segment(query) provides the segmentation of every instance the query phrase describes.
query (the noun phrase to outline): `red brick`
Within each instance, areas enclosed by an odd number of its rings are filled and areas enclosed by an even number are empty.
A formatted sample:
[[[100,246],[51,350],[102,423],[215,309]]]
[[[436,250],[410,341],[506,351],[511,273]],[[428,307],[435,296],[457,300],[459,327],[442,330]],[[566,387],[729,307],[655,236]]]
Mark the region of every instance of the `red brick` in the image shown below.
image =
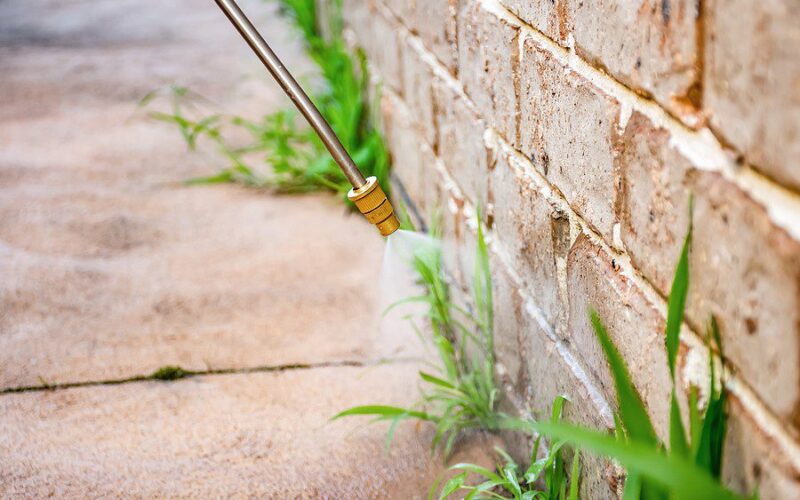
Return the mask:
[[[516,76],[517,44],[519,33],[518,26],[495,10],[490,10],[487,6],[488,2],[478,2],[468,1],[460,10],[458,18],[458,74],[466,92],[474,102],[480,114],[512,144],[516,144],[518,135],[518,114],[516,90],[517,85]]]
[[[707,28],[704,82],[704,106],[711,119],[713,128],[745,155],[746,160],[773,178],[796,189],[800,189],[800,168],[797,163],[800,156],[800,4],[795,0],[767,0],[755,2],[747,0],[712,0],[707,7]]]
[[[563,65],[549,52],[542,49],[534,39],[526,37],[521,56],[520,73],[521,151],[529,157],[539,171],[561,191],[574,210],[580,215],[611,243],[615,217],[614,210],[618,194],[618,182],[614,160],[614,145],[620,109],[619,102],[604,94],[590,82]]]

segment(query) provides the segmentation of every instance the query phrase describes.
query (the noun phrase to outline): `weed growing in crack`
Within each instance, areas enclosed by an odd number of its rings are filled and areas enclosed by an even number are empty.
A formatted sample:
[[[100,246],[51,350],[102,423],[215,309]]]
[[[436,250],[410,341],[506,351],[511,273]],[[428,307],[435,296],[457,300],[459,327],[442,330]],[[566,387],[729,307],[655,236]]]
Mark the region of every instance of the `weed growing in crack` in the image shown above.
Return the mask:
[[[188,184],[238,183],[253,187],[262,187],[289,194],[317,191],[331,191],[345,197],[351,186],[316,134],[308,126],[298,126],[298,113],[293,109],[281,110],[254,121],[238,116],[204,113],[198,95],[183,87],[172,87],[169,94],[170,112],[150,112],[153,119],[169,123],[177,127],[190,150],[195,150],[200,140],[208,141],[229,163],[214,175],[187,180]],[[328,39],[324,39],[316,23],[317,16],[315,0],[281,0],[281,11],[291,19],[305,39],[306,52],[319,67],[324,85],[312,98],[364,175],[376,177],[384,190],[388,190],[389,155],[381,135],[370,121],[365,98],[369,81],[365,59],[361,53],[348,51],[341,34],[341,1],[333,1]],[[246,132],[248,140],[236,146],[230,135],[237,130]],[[252,164],[255,156],[270,167],[266,173]],[[149,103],[160,93],[152,92],[142,100],[142,106]]]
[[[439,245],[428,247],[415,253],[412,264],[424,293],[400,302],[421,302],[427,305],[425,316],[438,357],[439,364],[434,373],[419,371],[424,388],[421,401],[409,408],[375,405],[353,407],[338,414],[333,418],[360,415],[369,415],[375,417],[374,421],[390,421],[391,425],[387,434],[387,443],[391,442],[395,427],[401,420],[414,419],[433,422],[436,429],[432,443],[432,448],[442,445],[445,455],[449,455],[457,437],[469,429],[499,430],[510,417],[496,410],[497,389],[494,374],[492,294],[488,252],[482,229],[479,223],[475,276],[472,289],[474,312],[468,311],[454,303],[442,267],[441,251]]]
[[[533,427],[542,434],[617,460],[626,468],[628,474],[624,492],[624,499],[665,499],[670,498],[693,499],[711,499],[740,498],[737,494],[725,488],[720,482],[724,440],[727,428],[726,391],[721,383],[718,387],[711,343],[715,343],[722,357],[720,335],[716,320],[712,317],[708,331],[710,377],[710,388],[707,406],[702,411],[699,407],[697,387],[691,389],[689,399],[689,430],[685,429],[676,397],[675,366],[689,282],[688,255],[692,231],[691,225],[686,236],[674,277],[668,302],[666,345],[672,385],[669,426],[670,430],[669,446],[659,441],[642,399],[632,382],[627,366],[610,338],[597,313],[591,310],[591,321],[610,367],[615,384],[619,405],[619,415],[617,419],[617,436],[613,437],[597,431],[558,423],[534,423]]]
[[[157,380],[166,381],[170,381],[180,379],[189,376],[191,373],[185,370],[179,366],[168,365],[160,368],[151,374],[149,378]]]
[[[504,463],[498,465],[494,471],[472,464],[463,463],[452,466],[449,470],[460,472],[444,484],[439,494],[439,500],[446,498],[457,493],[467,491],[465,498],[472,499],[510,498],[517,500],[577,500],[579,496],[580,474],[579,455],[574,453],[568,478],[566,470],[566,462],[564,454],[565,442],[553,440],[542,458],[538,458],[541,444],[541,434],[536,439],[532,450],[529,467],[522,472],[517,463],[502,449],[496,448],[497,453],[504,459]],[[563,406],[566,400],[563,396],[558,396],[553,403],[551,422],[556,423],[560,421]],[[475,485],[468,482],[470,473],[479,476],[483,481]],[[432,492],[436,489],[437,485],[433,485]]]

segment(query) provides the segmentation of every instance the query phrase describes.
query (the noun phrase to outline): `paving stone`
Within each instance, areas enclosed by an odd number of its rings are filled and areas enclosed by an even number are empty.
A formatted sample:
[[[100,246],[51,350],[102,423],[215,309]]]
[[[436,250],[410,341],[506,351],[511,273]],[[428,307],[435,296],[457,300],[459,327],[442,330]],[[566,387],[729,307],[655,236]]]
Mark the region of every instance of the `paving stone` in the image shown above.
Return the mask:
[[[0,495],[14,497],[57,496],[63,498],[109,497],[189,497],[198,498],[250,496],[276,498],[323,497],[346,498],[423,498],[445,465],[441,457],[429,452],[432,427],[409,422],[399,425],[389,452],[385,447],[386,425],[370,425],[366,417],[330,421],[331,416],[351,406],[381,402],[406,406],[417,398],[417,368],[413,365],[388,365],[359,368],[320,368],[279,372],[194,377],[174,382],[151,382],[3,395],[0,399],[0,425],[5,430],[0,437]],[[459,444],[452,459],[478,461],[490,467],[492,460],[483,450],[491,450],[491,444],[480,438]]]

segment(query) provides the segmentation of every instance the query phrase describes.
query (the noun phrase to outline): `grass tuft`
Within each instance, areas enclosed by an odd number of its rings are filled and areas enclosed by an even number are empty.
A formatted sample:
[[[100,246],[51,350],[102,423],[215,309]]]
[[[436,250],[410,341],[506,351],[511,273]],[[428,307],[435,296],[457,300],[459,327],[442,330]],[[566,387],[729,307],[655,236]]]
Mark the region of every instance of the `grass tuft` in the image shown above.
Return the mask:
[[[711,499],[740,498],[737,494],[725,488],[720,481],[724,440],[727,429],[726,390],[721,384],[717,386],[712,343],[722,352],[719,331],[715,318],[711,319],[708,335],[710,374],[710,394],[705,409],[699,409],[697,387],[691,388],[689,400],[689,433],[684,427],[676,394],[675,369],[679,336],[689,284],[688,259],[692,230],[689,226],[674,277],[668,304],[666,335],[666,347],[672,381],[669,446],[659,441],[641,398],[631,381],[627,366],[614,345],[596,312],[591,312],[592,323],[611,370],[619,403],[619,412],[617,436],[613,437],[600,432],[559,423],[533,423],[534,428],[546,435],[615,459],[625,467],[628,473],[623,499],[647,498],[663,499],[674,498]]]
[[[579,454],[574,454],[569,476],[566,471],[565,442],[553,440],[543,457],[539,459],[539,453],[541,446],[541,434],[534,441],[528,468],[523,471],[513,458],[500,448],[495,449],[504,461],[496,466],[494,471],[472,464],[463,463],[452,466],[449,470],[460,472],[445,483],[439,494],[439,500],[445,499],[459,492],[470,492],[464,497],[470,499],[511,498],[518,500],[536,499],[545,500],[577,500],[579,495],[580,477]],[[563,407],[566,400],[563,396],[558,396],[553,403],[551,422],[556,423],[560,421]],[[470,472],[483,480],[476,485],[468,482]],[[437,485],[433,485],[432,492],[436,489]]]
[[[509,418],[496,410],[497,390],[494,374],[491,280],[487,250],[482,228],[479,232],[473,297],[474,311],[469,311],[455,304],[452,299],[449,285],[444,276],[440,244],[416,250],[411,263],[423,290],[421,295],[405,299],[399,303],[420,302],[428,305],[425,314],[432,344],[438,356],[438,364],[432,373],[420,371],[419,375],[423,384],[422,399],[411,408],[380,406],[364,406],[347,409],[333,418],[357,415],[372,415],[375,421],[390,421],[391,425],[387,434],[387,444],[390,443],[396,425],[402,420],[415,419],[433,422],[436,428],[431,449],[441,446],[445,455],[449,455],[458,436],[469,429],[499,430]]]
[[[228,163],[215,174],[187,180],[187,184],[237,183],[252,187],[268,188],[280,193],[294,194],[316,191],[331,191],[345,198],[351,186],[318,137],[300,118],[294,109],[283,109],[256,120],[204,111],[206,102],[199,95],[184,87],[172,86],[167,93],[170,110],[150,112],[149,117],[176,126],[190,150],[196,150],[201,141],[213,146]],[[390,159],[382,137],[369,119],[366,98],[369,81],[365,60],[362,54],[348,50],[341,35],[341,6],[339,1],[331,3],[330,37],[323,38],[315,22],[317,15],[314,0],[281,0],[281,11],[293,22],[304,39],[307,53],[318,66],[324,83],[323,88],[311,97],[365,176],[375,176],[385,191],[389,190],[388,176]],[[152,92],[140,101],[142,106],[148,106],[160,93]],[[232,139],[233,133],[244,131],[247,139],[240,145]],[[267,164],[267,170],[256,165]]]

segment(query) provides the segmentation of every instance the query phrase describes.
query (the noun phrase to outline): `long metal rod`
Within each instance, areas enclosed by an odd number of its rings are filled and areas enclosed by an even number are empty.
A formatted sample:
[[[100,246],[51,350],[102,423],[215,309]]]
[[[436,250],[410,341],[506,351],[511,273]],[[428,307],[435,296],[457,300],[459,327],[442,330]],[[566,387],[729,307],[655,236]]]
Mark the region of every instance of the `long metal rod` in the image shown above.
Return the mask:
[[[278,83],[319,136],[347,179],[356,189],[361,187],[367,182],[330,126],[301,87],[239,7],[234,0],[215,0],[218,5]]]

